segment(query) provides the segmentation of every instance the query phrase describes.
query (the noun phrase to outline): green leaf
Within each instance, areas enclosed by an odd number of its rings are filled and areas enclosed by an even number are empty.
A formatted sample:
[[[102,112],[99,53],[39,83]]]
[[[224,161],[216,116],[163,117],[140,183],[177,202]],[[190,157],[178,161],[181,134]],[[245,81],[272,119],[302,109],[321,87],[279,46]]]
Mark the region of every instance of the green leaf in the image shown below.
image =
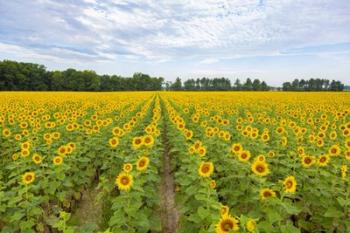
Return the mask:
[[[289,222],[285,225],[281,225],[281,233],[300,233],[300,229],[299,229],[293,225],[291,224],[293,223]]]
[[[282,218],[278,212],[279,211],[277,211],[274,209],[268,209],[266,212],[270,223],[274,223],[278,221],[282,220]]]
[[[201,206],[201,207],[198,208],[197,212],[199,217],[203,220],[207,217],[210,213],[207,209]]]
[[[336,218],[344,216],[344,213],[338,210],[334,207],[330,207],[325,213],[324,216],[327,217],[332,217]]]

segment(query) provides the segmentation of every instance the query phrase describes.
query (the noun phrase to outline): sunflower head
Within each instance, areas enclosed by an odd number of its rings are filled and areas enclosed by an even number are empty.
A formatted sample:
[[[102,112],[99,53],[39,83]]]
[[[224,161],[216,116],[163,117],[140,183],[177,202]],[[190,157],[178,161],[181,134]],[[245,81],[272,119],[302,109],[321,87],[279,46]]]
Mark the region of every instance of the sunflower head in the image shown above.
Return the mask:
[[[138,159],[136,166],[136,167],[138,171],[142,171],[146,170],[149,164],[149,158],[145,156],[142,156],[142,157]]]
[[[198,150],[199,155],[202,157],[206,155],[206,148],[203,146],[201,146]]]
[[[57,166],[61,165],[63,161],[63,157],[61,156],[55,156],[53,159],[53,164]]]
[[[119,144],[119,139],[116,137],[111,138],[109,140],[109,144],[112,148],[116,148]]]
[[[339,146],[337,145],[332,145],[329,149],[329,151],[328,151],[331,156],[336,156],[340,154],[341,150]]]
[[[236,154],[240,153],[243,149],[242,145],[238,143],[236,143],[232,145],[231,148],[231,152],[235,154]]]
[[[268,188],[263,188],[265,189],[261,189],[260,192],[260,199],[263,200],[273,197],[277,197],[276,196],[275,190],[274,192],[273,190]]]
[[[198,171],[200,176],[203,177],[208,177],[212,174],[214,170],[214,166],[212,162],[202,162],[199,167]]]
[[[244,150],[240,152],[239,151],[238,157],[239,161],[246,162],[248,162],[251,156],[251,153],[248,151]]]
[[[216,181],[215,180],[211,180],[210,183],[210,187],[211,189],[215,189],[217,184],[216,185]]]
[[[305,155],[303,156],[302,156],[301,160],[302,166],[308,168],[312,166],[316,161],[314,157],[312,156]]]
[[[238,231],[239,229],[239,222],[237,218],[230,216],[232,215],[227,214],[227,215],[222,216],[219,222],[216,226],[216,233],[228,233],[232,231]]]
[[[220,214],[221,216],[225,216],[225,215],[229,214],[229,207],[225,205],[221,206],[220,210]]]
[[[38,154],[35,153],[32,157],[33,162],[36,164],[40,164],[42,161],[42,157]]]
[[[130,163],[127,163],[123,165],[123,171],[127,173],[132,171],[133,167],[134,166]]]
[[[154,145],[154,139],[152,135],[147,135],[142,138],[142,139],[145,146],[150,147]]]
[[[123,172],[121,172],[117,177],[115,181],[115,183],[117,186],[119,190],[124,191],[129,191],[131,187],[133,184],[133,178],[130,174]]]
[[[318,166],[325,167],[323,166],[327,166],[330,160],[330,156],[328,155],[322,155],[318,158],[317,162]]]
[[[143,144],[143,142],[142,137],[134,137],[132,143],[134,149],[136,149],[140,148]]]
[[[22,182],[26,185],[30,184],[30,183],[34,182],[35,178],[35,173],[33,172],[26,172],[22,177]]]
[[[248,231],[249,232],[253,232],[255,230],[257,222],[256,224],[256,221],[253,219],[249,219],[246,223],[246,228]]]
[[[259,176],[265,176],[269,174],[269,170],[268,165],[266,162],[260,161],[256,160],[258,161],[253,161],[255,162],[251,165],[251,169],[254,173],[255,174]]]
[[[284,191],[287,193],[295,193],[297,184],[296,180],[294,176],[290,176],[286,177],[283,183],[284,187]]]

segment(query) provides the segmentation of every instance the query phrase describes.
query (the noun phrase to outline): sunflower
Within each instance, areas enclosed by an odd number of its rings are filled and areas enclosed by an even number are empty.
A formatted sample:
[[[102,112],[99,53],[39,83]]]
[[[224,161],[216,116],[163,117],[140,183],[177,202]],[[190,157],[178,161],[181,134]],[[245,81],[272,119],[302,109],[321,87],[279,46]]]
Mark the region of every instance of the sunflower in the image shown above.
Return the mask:
[[[24,157],[28,157],[30,155],[30,151],[27,149],[22,149],[21,152],[21,156]]]
[[[142,171],[146,170],[149,164],[149,158],[145,156],[141,156],[143,157],[139,158],[136,164],[136,167],[138,171]]]
[[[256,175],[261,176],[266,176],[269,172],[268,164],[266,162],[258,161],[253,161],[255,162],[251,165],[251,169]]]
[[[38,154],[34,154],[32,157],[33,162],[36,164],[40,164],[42,161],[42,157]]]
[[[123,165],[123,171],[127,173],[132,171],[133,167],[134,166],[130,163],[127,163]]]
[[[18,153],[14,153],[12,156],[12,160],[15,161],[19,159],[19,154]]]
[[[341,150],[339,146],[337,145],[332,145],[329,150],[329,154],[332,156],[335,156],[340,154]]]
[[[263,155],[258,155],[254,160],[254,161],[258,161],[265,162],[266,160],[265,156]]]
[[[249,219],[246,224],[246,228],[248,232],[254,232],[257,224],[255,220],[253,219]]]
[[[63,161],[63,157],[59,156],[55,156],[53,159],[53,161],[54,165],[59,166],[57,165],[61,165]]]
[[[202,146],[198,149],[199,156],[200,155],[202,157],[206,155],[206,148]]]
[[[21,144],[21,149],[24,150],[29,150],[31,145],[32,144],[28,141]]]
[[[345,152],[345,158],[348,160],[350,160],[350,150],[349,150]]]
[[[35,178],[35,173],[33,172],[26,172],[22,177],[22,182],[26,185],[30,184],[30,183],[34,182]]]
[[[67,154],[67,150],[66,146],[60,146],[57,151],[57,153],[61,156],[65,156]]]
[[[152,135],[147,135],[142,138],[144,145],[148,147],[152,147],[154,144],[154,139]]]
[[[223,205],[220,209],[220,214],[221,216],[225,216],[225,215],[229,214],[229,207],[225,205]]]
[[[296,190],[297,182],[294,176],[288,176],[288,178],[287,176],[283,182],[285,192],[290,193],[295,193]]]
[[[121,172],[117,177],[115,181],[115,183],[117,186],[119,190],[128,191],[131,187],[133,184],[133,177],[127,173],[123,172]]]
[[[239,229],[239,222],[237,218],[230,216],[232,215],[227,214],[227,215],[222,216],[219,222],[216,226],[216,233],[227,233],[233,231],[238,231]]]
[[[344,180],[347,176],[348,170],[348,166],[346,165],[342,165],[340,169],[341,173],[341,176]]]
[[[304,155],[301,160],[302,166],[308,168],[312,166],[315,162],[316,161],[314,157],[312,156]]]
[[[143,144],[143,142],[142,137],[134,137],[132,143],[134,149],[136,149],[140,148]]]
[[[238,157],[239,161],[246,162],[248,162],[251,156],[250,152],[248,151],[242,150],[244,151],[241,151],[238,155]]]
[[[348,149],[350,149],[350,138],[349,138],[345,140],[345,147]]]
[[[119,139],[116,137],[111,138],[109,140],[109,144],[112,148],[116,148],[119,144]]]
[[[185,132],[185,136],[187,140],[190,140],[193,136],[193,131],[189,130]]]
[[[275,152],[273,151],[269,151],[268,154],[269,157],[274,157],[275,156]]]
[[[6,128],[2,130],[2,134],[4,137],[8,137],[11,136],[11,132],[10,129]]]
[[[317,162],[318,166],[325,167],[323,166],[327,166],[330,160],[330,156],[328,155],[322,155],[318,158]]]
[[[197,139],[193,145],[194,147],[198,152],[198,149],[202,146],[202,142],[198,140]]]
[[[214,170],[214,166],[212,162],[202,162],[199,167],[198,171],[200,176],[203,177],[208,177],[212,174]]]
[[[194,146],[190,146],[188,150],[189,154],[193,155],[196,151],[195,147]]]
[[[243,149],[242,145],[240,143],[236,143],[232,145],[231,148],[231,152],[235,154],[239,154]]]
[[[210,187],[211,189],[215,189],[217,184],[216,185],[216,181],[215,180],[211,180],[210,183]]]
[[[273,190],[268,188],[263,188],[265,189],[261,189],[260,192],[260,199],[263,200],[273,197],[277,197],[276,196],[275,190],[274,192]]]

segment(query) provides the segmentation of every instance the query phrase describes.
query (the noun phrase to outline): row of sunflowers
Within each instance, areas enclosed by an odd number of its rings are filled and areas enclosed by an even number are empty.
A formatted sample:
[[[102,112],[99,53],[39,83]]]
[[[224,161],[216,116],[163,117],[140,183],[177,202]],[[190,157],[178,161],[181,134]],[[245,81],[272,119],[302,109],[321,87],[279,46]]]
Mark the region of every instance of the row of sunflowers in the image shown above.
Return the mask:
[[[160,232],[166,228],[163,203],[164,155],[170,156],[171,173],[175,181],[175,206],[178,217],[176,224],[177,232],[283,232],[350,232],[350,188],[348,170],[350,159],[350,99],[347,93],[211,92],[185,92],[59,93],[2,92],[0,96],[0,232],[107,232]],[[101,203],[102,221],[94,227],[80,226],[72,221],[71,216],[79,214],[80,206],[85,195],[92,187],[98,194],[94,201]]]

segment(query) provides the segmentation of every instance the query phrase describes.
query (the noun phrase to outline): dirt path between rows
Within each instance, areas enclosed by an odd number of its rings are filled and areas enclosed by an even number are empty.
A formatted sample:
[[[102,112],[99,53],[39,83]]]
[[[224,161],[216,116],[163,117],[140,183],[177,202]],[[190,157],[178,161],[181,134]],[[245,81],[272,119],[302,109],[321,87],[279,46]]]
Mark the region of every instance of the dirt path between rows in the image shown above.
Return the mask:
[[[163,127],[162,138],[164,147],[163,158],[162,181],[160,189],[161,197],[161,201],[162,225],[163,233],[175,233],[177,228],[179,218],[179,214],[176,208],[175,199],[175,185],[174,178],[171,172],[171,166],[170,162],[171,160],[169,152],[170,149],[169,144],[169,140],[167,134],[167,123],[165,117],[164,119],[164,114],[162,114],[164,123]]]

